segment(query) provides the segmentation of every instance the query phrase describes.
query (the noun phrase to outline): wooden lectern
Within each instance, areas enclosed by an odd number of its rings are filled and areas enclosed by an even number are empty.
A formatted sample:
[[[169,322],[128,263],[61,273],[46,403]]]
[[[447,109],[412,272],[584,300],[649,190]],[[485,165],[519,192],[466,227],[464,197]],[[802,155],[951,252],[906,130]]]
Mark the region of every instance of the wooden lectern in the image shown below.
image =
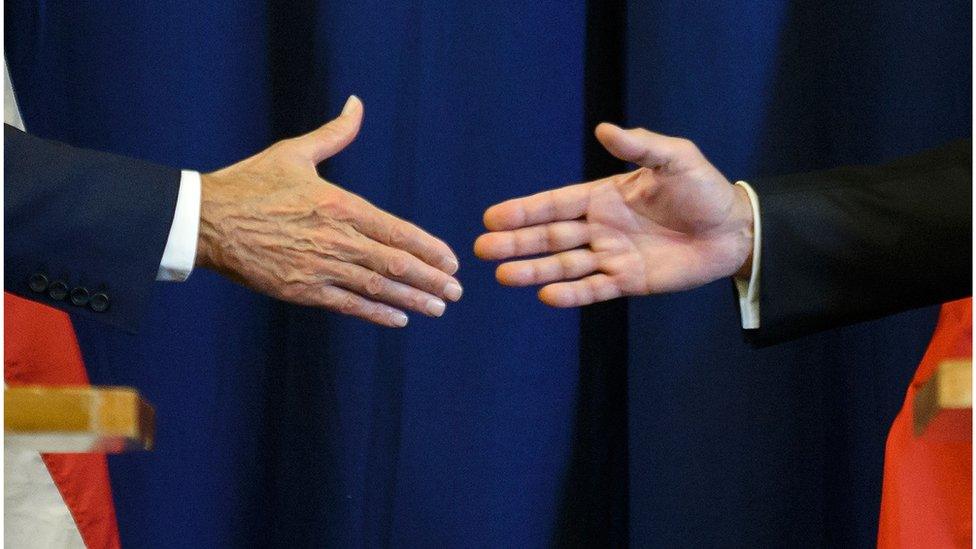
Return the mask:
[[[122,387],[71,386],[67,387],[39,386],[17,386],[5,388],[4,403],[5,447],[14,450],[32,450],[44,453],[117,453],[135,450],[148,450],[152,448],[155,430],[154,410],[134,389]]]

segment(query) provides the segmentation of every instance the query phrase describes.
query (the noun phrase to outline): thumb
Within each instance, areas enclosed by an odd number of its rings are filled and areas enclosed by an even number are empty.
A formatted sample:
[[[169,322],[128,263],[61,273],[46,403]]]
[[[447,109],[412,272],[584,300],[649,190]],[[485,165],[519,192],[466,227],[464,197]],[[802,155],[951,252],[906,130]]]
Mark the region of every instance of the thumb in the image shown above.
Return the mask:
[[[596,137],[609,152],[619,159],[649,168],[672,167],[676,161],[683,164],[692,159],[689,155],[699,154],[694,144],[687,140],[668,136],[652,132],[642,128],[624,129],[609,123],[601,123],[595,130]]]
[[[347,100],[339,116],[313,131],[296,138],[296,144],[302,149],[302,153],[317,164],[333,156],[341,151],[353,141],[357,135],[361,126],[363,115],[363,105],[360,99],[353,94]]]

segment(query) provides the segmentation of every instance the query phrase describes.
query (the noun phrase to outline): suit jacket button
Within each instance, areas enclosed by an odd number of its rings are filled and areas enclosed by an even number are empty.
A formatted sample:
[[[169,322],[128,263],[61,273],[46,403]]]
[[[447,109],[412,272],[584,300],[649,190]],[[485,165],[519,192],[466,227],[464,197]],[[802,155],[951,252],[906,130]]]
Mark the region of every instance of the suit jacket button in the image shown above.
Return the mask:
[[[66,283],[60,280],[56,280],[51,283],[48,288],[48,294],[52,299],[60,301],[66,298],[68,294],[68,287]]]
[[[49,281],[47,277],[43,274],[39,273],[35,273],[30,277],[29,282],[29,286],[32,291],[37,293],[41,293],[45,292],[48,288]]]
[[[88,304],[91,309],[96,312],[102,312],[106,311],[109,307],[110,301],[108,296],[104,293],[97,293],[92,295]]]
[[[78,306],[83,306],[87,305],[90,299],[90,293],[86,288],[82,287],[77,287],[72,289],[70,295],[70,300],[73,305]]]

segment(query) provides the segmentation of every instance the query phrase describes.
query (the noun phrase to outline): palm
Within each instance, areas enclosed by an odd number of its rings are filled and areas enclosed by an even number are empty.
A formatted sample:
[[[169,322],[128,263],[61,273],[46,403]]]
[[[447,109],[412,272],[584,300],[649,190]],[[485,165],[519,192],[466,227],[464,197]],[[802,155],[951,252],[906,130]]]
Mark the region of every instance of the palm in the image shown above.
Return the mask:
[[[485,213],[486,226],[493,231],[479,238],[474,248],[481,258],[507,260],[523,256],[550,254],[531,259],[509,261],[498,266],[497,277],[503,284],[519,286],[544,284],[539,298],[554,306],[576,306],[623,296],[677,291],[696,287],[735,272],[743,263],[751,247],[743,234],[749,231],[739,222],[743,197],[689,142],[675,144],[676,154],[658,164],[626,174],[546,192],[496,205]],[[652,151],[622,152],[610,148],[618,157],[648,165]]]
[[[713,192],[706,197],[690,201],[687,191],[677,195],[667,189],[695,184],[687,181],[663,182],[659,180],[671,177],[648,169],[641,170],[594,184],[585,218],[590,230],[590,248],[599,258],[599,270],[608,275],[624,296],[676,291],[698,286],[721,276],[736,260],[723,233],[712,230],[724,221],[731,197],[718,190],[733,191],[724,178],[710,181]]]

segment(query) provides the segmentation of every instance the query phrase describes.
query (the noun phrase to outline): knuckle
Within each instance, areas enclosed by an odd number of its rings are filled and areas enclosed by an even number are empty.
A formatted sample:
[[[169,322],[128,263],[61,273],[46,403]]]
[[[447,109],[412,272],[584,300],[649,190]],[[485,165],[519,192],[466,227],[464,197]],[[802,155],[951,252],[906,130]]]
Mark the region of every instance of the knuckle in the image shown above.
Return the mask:
[[[590,294],[595,296],[598,295],[600,288],[597,277],[589,277],[583,280]]]
[[[303,297],[303,293],[293,286],[283,286],[278,292],[279,297],[283,300],[289,302],[295,303],[300,302]]]
[[[338,311],[339,307],[338,299],[333,295],[329,293],[319,294],[315,300],[319,306],[324,307],[331,310]]]
[[[559,215],[557,204],[559,203],[557,189],[547,189],[543,194],[545,201],[542,210],[543,215],[547,218],[551,218]]]
[[[528,265],[527,273],[528,275],[526,278],[533,281],[539,281],[543,279],[545,274],[544,267],[540,261],[531,261]]]
[[[552,250],[556,249],[560,247],[560,236],[557,225],[552,224],[547,226],[544,230],[545,230],[545,241],[548,249]]]
[[[332,220],[342,222],[347,222],[352,220],[356,217],[355,212],[348,200],[345,200],[343,196],[327,192],[323,189],[317,191],[313,198],[314,202],[317,204],[321,214]]]
[[[556,256],[557,259],[556,268],[559,278],[566,278],[574,269],[575,262],[573,258],[570,254],[561,254]]]
[[[422,291],[412,291],[411,293],[410,300],[416,310],[423,310],[427,309],[428,303],[431,298],[431,296]]]
[[[425,291],[429,290],[433,293],[439,293],[448,283],[452,281],[451,277],[434,268],[425,269],[425,273],[423,277],[423,283]]]
[[[352,314],[356,312],[358,308],[358,303],[357,299],[352,295],[342,297],[339,301],[338,308],[341,313],[346,314]]]
[[[407,274],[409,267],[409,260],[403,253],[398,253],[389,258],[387,261],[386,269],[389,274],[396,277],[401,277]]]
[[[409,232],[402,223],[393,223],[389,231],[389,241],[392,246],[399,248],[401,248],[408,244],[410,239]]]
[[[368,277],[366,281],[365,288],[366,291],[369,295],[374,296],[378,295],[383,292],[386,286],[386,279],[378,273],[372,272]]]
[[[534,231],[514,231],[510,233],[507,233],[511,235],[511,248],[524,251],[527,250],[534,250],[539,247],[538,244],[539,244],[537,235],[533,234]],[[506,242],[503,240],[499,239],[500,242]]]

